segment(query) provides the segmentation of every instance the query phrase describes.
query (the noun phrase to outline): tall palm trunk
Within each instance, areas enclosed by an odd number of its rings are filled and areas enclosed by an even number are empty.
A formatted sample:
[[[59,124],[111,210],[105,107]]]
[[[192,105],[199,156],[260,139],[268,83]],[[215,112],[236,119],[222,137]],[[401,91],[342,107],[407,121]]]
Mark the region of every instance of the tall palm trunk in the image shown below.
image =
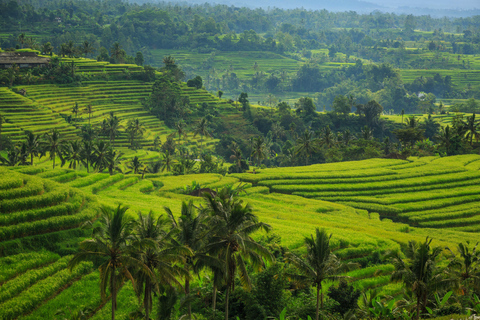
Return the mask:
[[[226,294],[225,307],[225,320],[228,320],[229,300],[230,286],[231,285],[227,284]]]
[[[419,294],[417,297],[417,308],[416,308],[417,310],[415,319],[417,320],[419,319],[420,311],[420,303],[421,297]]]
[[[53,169],[55,169],[55,162],[56,154],[57,153],[53,152]]]
[[[33,166],[34,161],[34,157],[33,153],[29,154],[31,155],[31,165]]]
[[[188,301],[187,299],[187,309],[188,319],[191,320],[191,304],[188,297],[190,293],[190,283],[188,277],[185,281],[185,293],[187,297]]]
[[[212,305],[213,311],[213,319],[215,318],[216,312],[216,302],[217,292],[217,288],[215,284],[213,287],[213,307]]]
[[[320,319],[319,318],[319,310],[320,294],[320,287],[317,283],[317,287],[316,302],[316,320]],[[322,301],[322,310],[323,308],[323,299]]]
[[[144,302],[145,314],[145,319],[148,320],[150,319],[149,315],[151,306],[151,298],[150,279],[148,278],[146,279],[145,288]]]
[[[111,312],[112,320],[115,320],[116,299],[116,295],[115,280],[115,266],[112,267],[111,282],[111,287],[112,293],[111,291],[112,299],[112,308]]]

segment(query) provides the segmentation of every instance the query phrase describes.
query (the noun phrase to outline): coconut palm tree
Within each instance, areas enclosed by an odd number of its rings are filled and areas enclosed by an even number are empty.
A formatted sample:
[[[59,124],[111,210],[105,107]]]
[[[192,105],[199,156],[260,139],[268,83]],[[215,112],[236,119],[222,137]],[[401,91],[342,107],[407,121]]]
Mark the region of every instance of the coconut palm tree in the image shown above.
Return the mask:
[[[438,247],[431,248],[432,239],[427,237],[424,243],[418,243],[415,241],[409,241],[405,254],[407,259],[402,259],[397,252],[393,257],[391,261],[395,268],[391,278],[392,281],[403,281],[408,290],[412,291],[417,299],[416,312],[416,319],[419,319],[421,310],[425,312],[429,293],[433,290],[441,288],[442,286],[446,287],[450,284],[442,278],[437,266],[436,261],[444,248]]]
[[[260,167],[261,163],[262,160],[266,158],[265,143],[263,136],[260,136],[253,139],[251,158],[252,157],[257,159],[257,166]]]
[[[182,201],[181,215],[177,222],[169,206],[164,208],[171,221],[173,228],[178,230],[175,240],[178,246],[183,246],[191,250],[191,253],[185,256],[185,262],[184,267],[188,272],[192,272],[195,266],[195,262],[199,259],[207,259],[209,258],[202,254],[200,252],[204,246],[206,231],[206,227],[204,223],[205,216],[201,211],[197,214],[195,213],[196,209],[192,201],[187,203]],[[185,277],[185,284],[184,288],[187,299],[190,294],[190,277]],[[187,313],[188,319],[191,319],[191,306],[190,301],[187,300]]]
[[[235,162],[235,165],[237,169],[237,172],[241,172],[242,170],[242,163],[241,165],[242,157],[242,152],[240,148],[236,142],[232,142],[230,148],[233,154],[230,157],[231,160]]]
[[[88,118],[89,116],[88,120],[89,120],[88,124],[90,125],[91,116],[93,112],[93,108],[91,104],[88,104],[84,109],[85,112],[88,113]]]
[[[296,153],[304,156],[305,158],[305,165],[308,165],[308,158],[314,153],[319,150],[318,149],[319,143],[318,139],[314,138],[314,133],[310,130],[306,129],[304,133],[297,139],[296,144]]]
[[[62,149],[63,141],[60,140],[60,134],[57,129],[53,129],[50,133],[45,133],[45,139],[46,137],[45,146],[45,150],[49,152],[50,159],[53,160],[53,170],[55,167],[55,159],[57,155],[59,156],[63,163],[62,153]]]
[[[37,156],[41,155],[41,140],[40,135],[36,135],[34,134],[30,131],[26,131],[26,136],[25,146],[27,155],[30,155],[30,165],[33,165],[34,161],[34,157]]]
[[[0,150],[2,150],[2,146],[1,143],[2,139],[1,139],[3,124],[6,123],[6,119],[1,113],[0,116]]]
[[[9,150],[8,151],[6,159],[4,156],[0,155],[0,161],[3,165],[8,166],[15,166],[20,162],[22,161],[22,150],[20,146],[14,146]]]
[[[138,118],[134,119],[132,119],[128,121],[127,126],[127,131],[131,145],[131,149],[135,149],[135,140],[137,139],[141,139],[146,130],[146,129],[142,123],[140,122]]]
[[[177,245],[170,241],[174,230],[166,231],[169,220],[162,216],[155,220],[152,210],[147,216],[139,212],[138,219],[135,224],[135,241],[132,243],[135,249],[134,256],[144,264],[148,269],[138,269],[134,274],[136,291],[138,295],[143,290],[143,301],[145,312],[145,319],[150,320],[149,315],[153,307],[152,293],[158,289],[158,284],[173,286],[172,285],[181,286],[177,279],[179,277],[189,277],[188,271],[178,266],[177,263],[181,263],[185,261],[184,257],[191,255],[191,250],[186,247]],[[156,276],[152,278],[152,273],[147,270],[152,271]]]
[[[466,139],[468,139],[470,143],[470,145],[473,145],[473,139],[474,137],[477,142],[480,137],[480,127],[478,123],[475,123],[475,113],[472,114],[474,115],[467,117],[467,120],[465,124],[466,134]]]
[[[328,148],[330,148],[334,146],[335,144],[335,136],[328,125],[323,129],[320,140],[320,145],[325,146]]]
[[[306,245],[307,253],[304,258],[290,252],[286,253],[285,258],[287,262],[291,263],[300,271],[301,275],[289,274],[290,277],[302,283],[309,283],[316,288],[316,320],[319,320],[319,310],[323,308],[323,298],[322,283],[326,280],[335,280],[341,278],[338,273],[345,269],[352,269],[359,266],[351,263],[347,264],[342,264],[340,260],[331,252],[330,241],[332,234],[328,235],[324,228],[320,230],[317,227],[315,239],[312,235],[304,239]]]
[[[119,134],[120,133],[119,129],[120,129],[119,119],[111,112],[109,117],[106,122],[105,135],[106,133],[109,137],[110,142],[112,146],[113,147],[114,147],[115,139]]]
[[[75,114],[75,119],[76,121],[78,117],[79,107],[77,102],[75,102],[75,104],[72,108],[72,113]]]
[[[82,160],[82,164],[86,167],[87,171],[88,173],[89,171],[90,166],[94,160],[94,145],[92,141],[88,140],[82,140],[82,146],[81,150]]]
[[[121,165],[121,161],[120,159],[123,155],[124,154],[118,151],[117,151],[112,148],[111,147],[108,151],[107,156],[107,168],[108,170],[110,175],[113,175],[115,171],[116,172],[122,172],[120,165]]]
[[[132,160],[127,166],[127,167],[132,170],[129,172],[133,172],[134,174],[138,174],[141,170],[142,164],[137,156],[135,156]]]
[[[226,287],[225,300],[225,319],[228,320],[229,298],[230,292],[234,290],[235,280],[237,273],[243,286],[248,289],[252,288],[246,265],[247,261],[251,263],[251,267],[258,269],[262,266],[263,262],[262,258],[268,261],[273,261],[274,259],[271,253],[264,247],[251,238],[251,234],[260,230],[268,231],[272,228],[267,224],[258,221],[257,216],[253,214],[253,208],[248,204],[243,204],[243,201],[237,198],[231,189],[223,188],[214,198],[210,193],[205,193],[205,198],[207,202],[206,212],[210,212],[211,220],[209,223],[212,227],[211,237],[209,243],[206,247],[207,252],[225,262],[223,267]]]
[[[177,132],[178,136],[179,139],[183,137],[185,139],[187,136],[187,132],[185,130],[185,126],[186,126],[185,122],[181,121],[179,121],[175,123],[176,134]]]
[[[97,172],[101,172],[102,171],[108,167],[108,155],[110,151],[111,148],[109,144],[102,140],[95,142],[93,148],[93,158],[94,160],[92,164]]]
[[[210,133],[208,131],[208,122],[206,118],[201,118],[203,119],[200,119],[196,126],[194,130],[194,136],[195,138],[197,134],[201,135],[203,139],[206,136],[211,137]],[[201,143],[203,140],[202,138]]]
[[[95,259],[100,262],[99,270],[100,276],[100,291],[102,299],[106,299],[107,287],[111,295],[111,319],[115,320],[115,311],[117,308],[117,292],[126,280],[130,280],[134,284],[134,279],[128,267],[133,267],[138,270],[140,269],[144,272],[153,275],[150,269],[140,260],[135,257],[132,251],[131,241],[133,240],[132,231],[134,224],[133,220],[126,214],[127,206],[118,205],[114,210],[108,207],[101,207],[101,216],[94,225],[93,234],[92,238],[85,240],[79,244],[79,250],[73,257],[69,264],[69,268],[71,269],[83,261],[88,260]]]
[[[74,171],[77,167],[77,165],[81,163],[83,158],[82,151],[82,145],[79,141],[75,140],[76,141],[71,141],[67,144],[63,146],[64,161],[69,163],[69,168],[74,169]]]
[[[89,53],[93,53],[95,50],[91,43],[85,40],[82,45],[81,48],[82,53],[83,53],[86,58]]]
[[[171,170],[174,160],[169,150],[166,150],[164,154],[162,156],[160,161],[162,162],[161,169],[162,172],[166,170],[167,172],[171,171]]]
[[[446,247],[452,254],[452,259],[448,266],[447,270],[451,270],[458,269],[460,272],[454,272],[454,277],[460,280],[460,289],[463,295],[467,295],[469,288],[479,288],[480,284],[480,252],[477,248],[479,243],[477,242],[472,249],[469,248],[470,242],[466,240],[466,244],[462,243],[458,243],[457,250],[460,256],[458,257],[450,248]]]

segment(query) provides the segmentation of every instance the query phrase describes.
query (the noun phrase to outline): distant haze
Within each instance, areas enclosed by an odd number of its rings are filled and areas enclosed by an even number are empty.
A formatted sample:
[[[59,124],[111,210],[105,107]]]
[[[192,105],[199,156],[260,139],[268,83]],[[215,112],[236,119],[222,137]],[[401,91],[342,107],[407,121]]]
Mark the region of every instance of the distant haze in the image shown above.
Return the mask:
[[[302,0],[298,1],[284,0],[215,0],[211,1],[199,0],[190,0],[186,1],[178,0],[172,0],[189,4],[203,4],[207,2],[214,4],[224,4],[237,7],[264,8],[277,8],[288,9],[303,8],[309,10],[348,11],[355,11],[359,13],[369,13],[376,10],[385,12],[406,13],[406,14],[440,16],[450,16],[454,17],[480,15],[480,0],[458,0],[454,1],[448,0],[403,0],[399,1],[395,0],[368,0],[364,1],[358,0]]]

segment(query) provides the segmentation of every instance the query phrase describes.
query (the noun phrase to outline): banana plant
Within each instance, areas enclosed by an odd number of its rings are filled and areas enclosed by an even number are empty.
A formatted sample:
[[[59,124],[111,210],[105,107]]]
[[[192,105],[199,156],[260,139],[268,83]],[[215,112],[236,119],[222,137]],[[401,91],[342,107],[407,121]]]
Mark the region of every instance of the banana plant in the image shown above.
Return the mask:
[[[453,291],[450,291],[445,294],[445,295],[441,300],[437,292],[434,296],[435,297],[436,303],[436,309],[441,309],[446,304],[453,293]],[[431,315],[433,315],[433,310],[428,307],[426,307],[427,312]]]

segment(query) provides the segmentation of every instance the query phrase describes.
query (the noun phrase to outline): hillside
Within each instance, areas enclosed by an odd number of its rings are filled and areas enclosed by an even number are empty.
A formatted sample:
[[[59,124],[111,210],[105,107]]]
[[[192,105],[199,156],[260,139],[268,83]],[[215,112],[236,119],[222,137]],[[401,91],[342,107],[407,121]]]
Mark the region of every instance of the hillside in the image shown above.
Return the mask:
[[[428,236],[433,238],[436,245],[452,247],[471,238],[471,232],[478,230],[475,220],[479,212],[475,207],[477,199],[475,186],[480,156],[460,156],[455,157],[413,159],[409,161],[378,159],[303,167],[261,170],[258,174],[238,174],[224,177],[216,174],[173,176],[166,174],[147,175],[143,180],[140,175],[88,174],[71,170],[36,169],[2,170],[3,176],[8,175],[9,179],[2,179],[2,198],[0,205],[5,213],[0,231],[4,240],[0,243],[1,253],[13,262],[21,258],[15,255],[19,242],[24,249],[40,247],[56,238],[56,234],[62,234],[60,244],[47,248],[62,255],[72,252],[64,249],[66,243],[74,244],[74,239],[65,238],[68,232],[77,232],[75,226],[93,215],[96,201],[112,206],[122,203],[130,207],[129,213],[135,217],[137,211],[153,210],[156,215],[163,214],[163,206],[171,207],[175,215],[179,215],[181,201],[192,200],[199,206],[203,199],[184,194],[184,188],[195,181],[203,187],[216,188],[245,181],[247,189],[241,198],[252,205],[260,220],[273,226],[273,233],[281,239],[280,245],[295,250],[301,245],[303,237],[311,234],[316,227],[325,228],[333,234],[332,243],[336,255],[347,261],[357,261],[367,268],[350,273],[354,286],[362,290],[379,287],[384,294],[398,294],[402,285],[390,283],[389,274],[393,269],[389,264],[379,264],[378,257],[387,251],[398,251],[411,240],[422,241]],[[98,276],[95,272],[83,277],[53,299],[42,295],[34,312],[24,319],[49,318],[64,303],[73,310],[88,306],[98,310],[93,319],[102,319],[109,311],[109,303],[103,309],[98,294]],[[119,315],[126,315],[138,306],[125,302],[134,299],[133,290],[127,285],[120,293]],[[30,281],[12,295],[3,303],[15,303],[35,289],[35,280]],[[30,259],[44,263],[42,259],[59,260],[55,254],[47,253],[41,258],[27,250]],[[33,310],[31,306],[16,311],[20,314]],[[409,224],[393,222],[385,217],[397,220],[403,219]],[[25,221],[12,227],[13,218]],[[84,206],[78,203],[84,197],[89,200]],[[8,209],[14,204],[24,203],[16,209]],[[35,196],[45,189],[50,191],[41,196]],[[34,265],[25,264],[22,268],[33,269]],[[440,206],[444,208],[433,212],[432,208]],[[24,171],[34,176],[16,173]],[[79,295],[79,301],[70,298]],[[55,202],[55,207],[45,207]]]

